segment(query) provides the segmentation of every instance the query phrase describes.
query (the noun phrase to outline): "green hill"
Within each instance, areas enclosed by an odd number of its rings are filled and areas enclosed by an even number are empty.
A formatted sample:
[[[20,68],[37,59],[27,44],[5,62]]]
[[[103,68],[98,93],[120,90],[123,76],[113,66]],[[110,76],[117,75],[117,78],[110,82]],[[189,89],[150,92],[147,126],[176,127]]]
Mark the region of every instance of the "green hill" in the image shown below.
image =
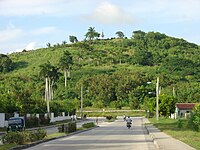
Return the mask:
[[[131,39],[123,38],[101,39],[90,40],[71,44],[60,44],[45,48],[29,51],[25,51],[18,53],[13,53],[8,56],[13,61],[13,70],[9,72],[8,71],[0,73],[0,103],[1,105],[0,112],[11,112],[18,111],[22,113],[31,112],[46,112],[46,105],[44,100],[45,84],[45,79],[40,77],[41,65],[48,63],[58,69],[59,76],[52,86],[53,92],[53,99],[51,103],[51,110],[56,111],[67,111],[72,111],[72,108],[80,108],[80,88],[82,84],[84,88],[84,106],[90,106],[102,108],[105,107],[112,107],[119,108],[127,106],[132,109],[136,109],[140,108],[149,110],[151,100],[155,98],[155,93],[149,96],[149,92],[155,91],[155,84],[147,85],[149,81],[155,82],[156,77],[160,77],[161,94],[160,99],[160,103],[172,100],[174,105],[175,102],[199,102],[200,96],[199,84],[200,54],[199,46],[193,43],[190,43],[182,39],[172,37],[156,32],[150,32],[146,33],[142,31],[134,31]],[[73,64],[70,70],[71,75],[67,81],[67,87],[64,86],[64,77],[63,70],[60,69],[59,62],[63,56],[65,51],[69,52],[73,59]],[[154,111],[153,102],[152,103],[152,112]]]

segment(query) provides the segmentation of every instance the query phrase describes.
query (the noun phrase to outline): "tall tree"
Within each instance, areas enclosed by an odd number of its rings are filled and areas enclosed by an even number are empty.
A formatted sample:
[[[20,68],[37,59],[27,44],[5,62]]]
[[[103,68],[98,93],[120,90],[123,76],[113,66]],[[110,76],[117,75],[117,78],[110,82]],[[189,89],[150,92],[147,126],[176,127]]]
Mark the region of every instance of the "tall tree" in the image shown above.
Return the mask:
[[[48,43],[46,44],[49,49],[51,46],[51,45],[52,44]]]
[[[118,37],[119,38],[121,39],[124,38],[124,33],[122,31],[118,31],[115,33]]]
[[[65,83],[65,89],[67,85],[67,77],[70,78],[70,70],[73,64],[73,59],[70,52],[69,51],[65,51],[62,57],[60,58],[59,63],[60,68],[64,71]]]
[[[74,43],[78,42],[78,40],[76,36],[70,35],[69,37],[69,41],[72,43]]]
[[[49,114],[50,112],[49,106],[49,102],[53,97],[52,93],[53,93],[52,87],[54,83],[54,82],[58,77],[58,73],[56,68],[50,64],[49,60],[47,63],[43,63],[45,64],[38,66],[40,67],[40,71],[39,73],[40,77],[45,78],[45,100],[47,103],[47,110]]]
[[[89,27],[88,31],[85,36],[87,37],[85,38],[90,40],[90,41],[94,39],[95,37],[99,37],[101,35],[99,33],[95,31],[95,27]]]

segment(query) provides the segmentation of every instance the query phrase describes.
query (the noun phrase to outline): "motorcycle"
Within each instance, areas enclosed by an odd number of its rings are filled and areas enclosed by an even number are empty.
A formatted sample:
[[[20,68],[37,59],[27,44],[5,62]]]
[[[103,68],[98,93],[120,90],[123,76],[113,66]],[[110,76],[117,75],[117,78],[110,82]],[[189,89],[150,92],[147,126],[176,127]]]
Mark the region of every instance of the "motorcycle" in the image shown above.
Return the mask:
[[[129,130],[131,128],[131,124],[133,123],[129,122],[131,123],[127,122],[127,126]]]

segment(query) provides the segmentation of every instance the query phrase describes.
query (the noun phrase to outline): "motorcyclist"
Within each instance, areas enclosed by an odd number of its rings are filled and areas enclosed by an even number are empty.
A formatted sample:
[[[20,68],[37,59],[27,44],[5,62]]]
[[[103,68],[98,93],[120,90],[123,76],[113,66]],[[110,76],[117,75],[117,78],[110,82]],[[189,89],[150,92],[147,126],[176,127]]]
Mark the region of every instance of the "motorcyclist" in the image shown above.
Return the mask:
[[[129,115],[126,120],[127,124],[127,127],[130,128],[132,123],[132,120]]]
[[[126,115],[123,116],[124,121],[126,121]]]

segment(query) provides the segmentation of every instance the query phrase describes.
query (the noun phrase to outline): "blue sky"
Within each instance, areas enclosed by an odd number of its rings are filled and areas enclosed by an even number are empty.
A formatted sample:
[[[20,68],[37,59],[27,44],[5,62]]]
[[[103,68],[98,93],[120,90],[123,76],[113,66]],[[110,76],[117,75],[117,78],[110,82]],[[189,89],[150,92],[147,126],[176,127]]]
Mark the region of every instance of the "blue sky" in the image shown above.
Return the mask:
[[[30,50],[45,47],[47,43],[55,44],[64,41],[69,42],[69,35],[73,35],[77,37],[79,41],[83,40],[86,33],[89,27],[94,27],[97,32],[104,32],[105,38],[115,37],[116,31],[122,31],[129,39],[132,35],[132,32],[136,30],[141,30],[147,32],[153,31],[160,32],[173,37],[182,38],[192,43],[200,44],[200,0],[0,0],[0,53],[10,53],[23,50],[23,49]]]

